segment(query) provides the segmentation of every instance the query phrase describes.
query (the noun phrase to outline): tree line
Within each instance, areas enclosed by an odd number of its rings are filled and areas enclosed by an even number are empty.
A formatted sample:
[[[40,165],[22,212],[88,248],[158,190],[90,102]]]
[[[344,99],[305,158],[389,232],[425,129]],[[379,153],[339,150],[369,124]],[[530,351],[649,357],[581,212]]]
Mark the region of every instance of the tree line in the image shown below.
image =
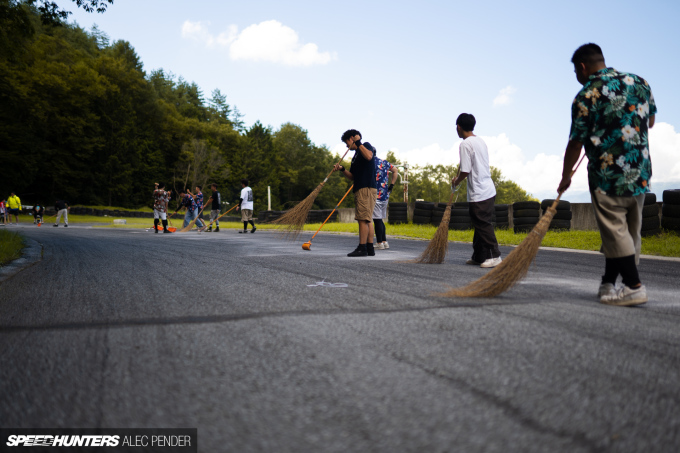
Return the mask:
[[[229,105],[225,94],[217,88],[207,98],[198,86],[161,69],[146,72],[132,45],[124,40],[110,42],[105,33],[95,27],[88,31],[53,17],[46,21],[35,5],[8,0],[0,0],[0,181],[0,195],[15,191],[26,204],[48,204],[57,199],[66,199],[72,204],[103,205],[137,208],[150,205],[154,182],[165,182],[167,187],[178,190],[217,183],[224,201],[237,201],[242,177],[249,179],[259,210],[266,208],[267,187],[271,188],[272,209],[287,209],[307,196],[324,178],[338,158],[327,147],[315,145],[301,126],[287,123],[275,130],[258,122],[246,129],[238,109]],[[410,178],[409,197],[443,201],[453,167],[414,168]],[[316,209],[332,208],[352,183],[334,174],[316,200]],[[401,180],[393,193],[402,194]],[[520,196],[518,187],[511,196]],[[347,200],[345,206],[352,206],[353,200]]]

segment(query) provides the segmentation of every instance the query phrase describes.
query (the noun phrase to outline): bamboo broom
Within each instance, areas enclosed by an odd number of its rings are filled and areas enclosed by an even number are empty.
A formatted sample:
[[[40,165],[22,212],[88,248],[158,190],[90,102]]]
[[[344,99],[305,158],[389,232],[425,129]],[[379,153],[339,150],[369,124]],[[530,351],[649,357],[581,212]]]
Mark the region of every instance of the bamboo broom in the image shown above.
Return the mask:
[[[279,218],[270,223],[281,226],[287,240],[295,240],[302,230],[306,221],[308,214],[311,209],[316,198],[331,175],[335,170],[333,169],[326,177],[306,198],[291,209],[287,211]],[[338,163],[339,164],[344,158],[349,150],[349,147]]]
[[[451,297],[494,297],[506,291],[525,277],[538,252],[542,240],[545,235],[556,212],[557,205],[564,191],[559,193],[556,199],[537,224],[527,236],[501,263],[479,279],[461,288],[455,288],[443,293],[435,294],[436,296]],[[572,177],[584,159],[585,153],[572,172]]]
[[[336,206],[317,230],[309,241],[302,244],[303,250],[311,250],[312,241],[318,233],[328,221],[336,210],[340,208],[339,207],[344,200],[352,189],[354,185],[352,184],[348,190]]]
[[[180,230],[180,232],[187,232],[191,230],[195,224],[202,214],[204,209],[207,205],[207,202],[200,210],[195,218],[185,227]]]
[[[237,204],[222,214],[217,218],[211,221],[209,225],[205,225],[199,232],[202,232],[211,227],[214,222],[217,221],[230,212],[234,209],[240,205]]]
[[[443,262],[448,251],[448,234],[451,209],[454,194],[455,194],[460,186],[453,189],[449,201],[442,217],[442,219],[432,239],[420,257],[414,260],[415,263],[426,264],[439,264]]]

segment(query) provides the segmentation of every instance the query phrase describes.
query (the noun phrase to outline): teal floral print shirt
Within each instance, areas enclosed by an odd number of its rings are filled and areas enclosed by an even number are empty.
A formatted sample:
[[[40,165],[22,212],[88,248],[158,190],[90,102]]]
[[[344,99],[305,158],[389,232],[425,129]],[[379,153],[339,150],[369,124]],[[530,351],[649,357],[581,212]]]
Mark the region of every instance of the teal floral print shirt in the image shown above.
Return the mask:
[[[657,110],[649,83],[636,75],[617,71],[613,68],[605,68],[592,75],[573,101],[570,140],[583,143],[588,160],[588,176],[590,191],[613,196],[636,196],[648,192],[652,171],[648,140],[648,123],[649,117],[656,114]]]

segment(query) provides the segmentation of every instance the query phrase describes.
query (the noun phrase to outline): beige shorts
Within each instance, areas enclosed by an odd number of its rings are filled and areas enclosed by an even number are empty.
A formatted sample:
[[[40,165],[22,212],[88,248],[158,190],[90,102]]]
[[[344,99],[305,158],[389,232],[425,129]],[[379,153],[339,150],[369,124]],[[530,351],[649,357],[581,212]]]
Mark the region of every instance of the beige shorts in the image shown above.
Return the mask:
[[[355,220],[361,220],[371,222],[373,218],[373,213],[377,197],[377,189],[373,188],[362,188],[354,193],[356,206],[355,211]]]
[[[241,217],[243,222],[252,220],[252,218],[253,210],[247,209],[242,209],[241,212]]]
[[[591,192],[592,204],[602,240],[601,252],[608,258],[618,258],[635,255],[637,264],[639,264],[639,258],[641,247],[641,235],[642,213],[645,198],[645,194],[634,197],[613,197]]]

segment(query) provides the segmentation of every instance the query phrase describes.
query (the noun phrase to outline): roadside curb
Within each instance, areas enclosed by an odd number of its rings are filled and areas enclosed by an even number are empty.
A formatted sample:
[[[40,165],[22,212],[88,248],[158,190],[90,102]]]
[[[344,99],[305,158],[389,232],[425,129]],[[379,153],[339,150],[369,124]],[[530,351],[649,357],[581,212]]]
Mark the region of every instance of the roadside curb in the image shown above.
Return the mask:
[[[23,237],[26,245],[22,251],[22,256],[15,260],[0,268],[0,283],[12,277],[21,271],[31,266],[42,259],[43,248],[41,244],[34,240]]]

